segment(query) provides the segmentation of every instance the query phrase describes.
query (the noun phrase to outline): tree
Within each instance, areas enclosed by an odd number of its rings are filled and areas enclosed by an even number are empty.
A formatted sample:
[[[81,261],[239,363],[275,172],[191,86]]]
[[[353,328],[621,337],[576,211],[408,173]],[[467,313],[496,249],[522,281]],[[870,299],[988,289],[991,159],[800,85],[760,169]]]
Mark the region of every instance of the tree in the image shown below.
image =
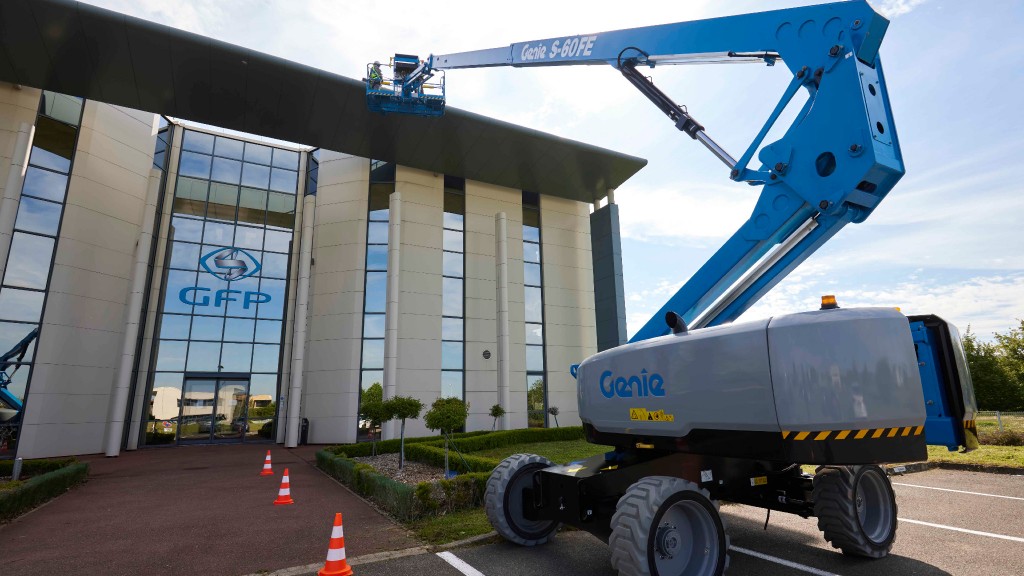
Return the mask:
[[[404,440],[406,419],[414,419],[418,418],[423,408],[423,403],[419,400],[411,397],[395,396],[383,402],[384,421],[395,419],[401,420],[399,469],[404,469]]]
[[[468,406],[463,400],[453,397],[439,398],[433,402],[431,408],[423,417],[428,430],[440,430],[445,437],[445,474],[448,475],[448,445],[450,432],[464,427],[468,414]]]
[[[544,382],[542,378],[538,378],[529,385],[527,392],[527,404],[529,423],[531,427],[538,426],[543,427],[544,423],[544,415],[545,395]]]
[[[506,413],[505,409],[499,404],[496,404],[491,407],[489,414],[494,419],[492,425],[492,433],[496,428],[496,424],[498,419],[504,416]]]
[[[981,342],[968,326],[962,340],[979,409],[988,410],[1020,410],[1024,405],[1024,389],[1020,375],[1015,377],[1008,365],[1014,363],[1007,361],[1004,340],[1012,350],[1015,344],[1014,332],[1018,341],[1021,336],[1021,330],[1013,330],[1007,335],[996,334],[997,343]]]
[[[558,406],[553,406],[548,408],[547,413],[553,416],[555,420],[556,428],[560,427],[559,426],[557,418],[560,412]]]
[[[383,423],[389,419],[384,409],[383,396],[383,389],[381,383],[375,383],[363,391],[360,403],[359,417],[361,421],[367,422],[371,439],[373,443],[372,452],[376,456],[376,439],[375,430],[379,428]]]
[[[1008,333],[1002,334],[998,333],[994,334],[999,350],[999,362],[1006,374],[1007,378],[1012,384],[1016,399],[1014,406],[1006,408],[1006,410],[1024,410],[1024,320],[1018,320],[1018,326],[1010,329]]]

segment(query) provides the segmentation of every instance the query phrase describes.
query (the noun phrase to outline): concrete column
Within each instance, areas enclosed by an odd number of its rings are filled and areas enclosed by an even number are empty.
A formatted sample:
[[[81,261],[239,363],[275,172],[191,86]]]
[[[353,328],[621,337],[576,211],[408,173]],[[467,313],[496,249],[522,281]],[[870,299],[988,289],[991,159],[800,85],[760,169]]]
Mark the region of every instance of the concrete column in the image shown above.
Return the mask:
[[[389,223],[386,301],[383,385],[383,397],[387,399],[397,395],[397,375],[399,316],[401,228],[401,196],[399,192],[395,192],[390,195],[389,208]],[[399,436],[396,432],[397,422],[391,421],[383,426],[382,435],[385,440]]]
[[[17,135],[10,165],[10,169],[5,185],[2,201],[0,201],[0,279],[3,278],[6,266],[16,218],[20,202],[21,193],[28,164],[28,160],[34,134],[34,126],[22,121]]]
[[[125,420],[128,398],[135,360],[135,354],[139,331],[150,254],[157,210],[157,204],[162,176],[161,170],[154,168],[150,172],[149,184],[141,229],[135,252],[131,289],[128,300],[126,329],[123,338],[121,358],[109,407],[105,444],[105,453],[107,457],[115,457],[119,455]]]
[[[508,257],[507,218],[505,212],[500,212],[495,215],[495,242],[497,330],[497,377],[498,399],[500,404],[506,413],[501,419],[501,429],[506,430],[510,429],[511,410],[509,380],[510,382],[510,342],[508,284]]]
[[[288,416],[285,444],[290,448],[298,446],[300,427],[300,413],[304,368],[311,270],[315,204],[316,196],[308,195],[303,197],[302,216],[302,227],[300,243],[299,262],[295,307],[291,369],[287,411]]]
[[[613,188],[607,190],[607,204],[610,205],[615,203],[614,198],[615,189]]]

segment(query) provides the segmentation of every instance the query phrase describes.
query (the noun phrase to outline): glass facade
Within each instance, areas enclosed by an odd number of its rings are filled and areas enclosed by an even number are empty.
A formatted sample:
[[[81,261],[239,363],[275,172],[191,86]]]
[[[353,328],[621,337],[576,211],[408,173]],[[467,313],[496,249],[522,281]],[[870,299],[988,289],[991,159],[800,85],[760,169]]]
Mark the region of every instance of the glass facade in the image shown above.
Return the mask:
[[[0,456],[12,456],[15,450],[33,369],[34,355],[47,295],[81,120],[83,99],[45,91],[42,95],[9,252],[0,290],[0,354],[12,353],[0,366]]]
[[[146,444],[274,438],[289,257],[294,228],[300,153],[189,129],[184,131],[163,273],[163,294],[156,337],[150,404],[146,427]]]
[[[465,181],[461,178],[444,176],[442,266],[442,300],[441,397],[453,397],[465,400],[464,380],[465,326],[464,300],[465,286]]]
[[[539,199],[539,194],[524,191],[522,195],[523,217],[523,240],[525,323],[525,347],[528,423],[529,427],[545,427],[547,423],[547,391],[545,375],[543,292],[541,260],[541,229]]]
[[[380,398],[383,394],[384,347],[388,256],[389,216],[390,195],[395,191],[396,164],[371,159],[369,181],[366,263],[361,361],[360,372],[360,407],[367,391],[373,388],[369,395]],[[371,429],[369,422],[359,418],[357,438],[366,439],[376,431]]]

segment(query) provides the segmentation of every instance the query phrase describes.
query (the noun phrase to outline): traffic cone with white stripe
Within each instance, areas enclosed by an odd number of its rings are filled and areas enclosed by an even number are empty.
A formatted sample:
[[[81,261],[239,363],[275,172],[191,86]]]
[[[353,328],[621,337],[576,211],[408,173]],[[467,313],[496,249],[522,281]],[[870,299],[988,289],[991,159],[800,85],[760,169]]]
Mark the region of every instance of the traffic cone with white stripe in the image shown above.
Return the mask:
[[[273,475],[271,460],[271,451],[267,450],[265,461],[262,471],[260,475],[262,476]]]
[[[289,470],[286,468],[283,476],[277,499],[274,501],[274,505],[286,505],[295,504],[290,494]]]
[[[342,513],[336,513],[328,550],[327,559],[324,568],[318,571],[318,576],[352,576],[353,572],[346,560],[342,522]]]

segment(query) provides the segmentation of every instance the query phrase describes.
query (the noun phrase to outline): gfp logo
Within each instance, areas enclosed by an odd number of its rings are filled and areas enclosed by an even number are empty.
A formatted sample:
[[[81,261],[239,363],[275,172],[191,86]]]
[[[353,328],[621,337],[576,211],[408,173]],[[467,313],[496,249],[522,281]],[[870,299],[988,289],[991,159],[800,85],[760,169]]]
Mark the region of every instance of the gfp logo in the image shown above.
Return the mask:
[[[231,247],[215,249],[200,258],[200,267],[217,278],[228,282],[241,280],[253,276],[261,270],[261,264],[248,252],[240,248]],[[241,301],[244,309],[248,310],[252,305],[270,302],[271,295],[257,291],[244,291],[232,289],[220,289],[212,293],[212,305],[219,308],[228,302]],[[210,288],[195,286],[183,288],[179,292],[179,300],[184,304],[202,307],[211,305],[211,295],[203,293],[211,292]],[[233,294],[242,295],[242,300],[237,299]]]
[[[252,276],[260,271],[262,265],[250,253],[242,249],[233,247],[215,250],[203,256],[200,260],[201,267],[216,277],[226,281],[238,280]]]
[[[606,370],[601,375],[599,385],[602,395],[610,399],[617,396],[621,398],[642,397],[652,396],[657,397],[665,397],[664,381],[661,375],[657,373],[648,374],[647,370],[642,370],[640,375],[632,375],[628,377],[616,377],[611,370]]]

